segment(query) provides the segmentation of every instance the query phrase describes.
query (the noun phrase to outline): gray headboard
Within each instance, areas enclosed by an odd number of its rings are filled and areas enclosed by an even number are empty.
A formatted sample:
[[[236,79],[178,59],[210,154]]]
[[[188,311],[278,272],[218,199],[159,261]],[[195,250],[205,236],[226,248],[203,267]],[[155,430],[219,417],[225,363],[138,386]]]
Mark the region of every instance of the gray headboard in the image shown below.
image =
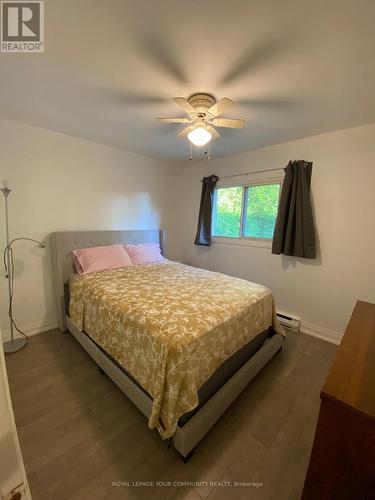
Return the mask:
[[[165,230],[110,230],[106,231],[62,231],[51,233],[50,238],[52,250],[53,264],[53,273],[54,277],[57,306],[58,322],[59,326],[62,331],[66,330],[65,314],[68,306],[67,302],[66,287],[70,276],[75,270],[72,258],[72,250],[80,248],[84,248],[96,246],[109,245],[117,243],[126,244],[155,243],[159,243],[164,256],[165,253]]]

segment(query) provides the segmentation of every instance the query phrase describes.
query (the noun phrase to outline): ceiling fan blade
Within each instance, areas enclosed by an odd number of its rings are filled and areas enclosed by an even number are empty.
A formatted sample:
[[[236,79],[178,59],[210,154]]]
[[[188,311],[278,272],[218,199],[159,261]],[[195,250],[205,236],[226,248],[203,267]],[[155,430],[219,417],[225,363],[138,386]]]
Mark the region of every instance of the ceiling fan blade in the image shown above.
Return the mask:
[[[206,128],[209,133],[211,134],[214,139],[216,139],[220,137],[220,135],[212,125],[208,125]]]
[[[187,113],[190,115],[191,114],[195,114],[196,111],[195,111],[194,107],[190,104],[188,100],[182,97],[177,97],[173,98],[173,100],[175,103]]]
[[[215,117],[220,115],[235,105],[235,103],[229,99],[225,97],[221,99],[208,109],[208,113]]]
[[[188,123],[192,121],[188,118],[157,118],[157,120],[162,122],[169,123]]]
[[[288,53],[289,45],[291,39],[282,34],[282,37],[272,37],[268,36],[266,40],[254,44],[253,40],[250,41],[250,45],[248,47],[233,64],[222,78],[220,82],[223,86],[232,83],[241,78],[249,74],[254,73],[260,68],[273,62]]]
[[[245,123],[245,120],[241,119],[233,119],[227,118],[229,119],[223,118],[216,118],[212,120],[212,124],[218,127],[236,128],[240,128],[244,127]]]
[[[176,135],[181,138],[182,138],[186,137],[189,133],[190,131],[194,129],[194,126],[190,126],[186,127]]]

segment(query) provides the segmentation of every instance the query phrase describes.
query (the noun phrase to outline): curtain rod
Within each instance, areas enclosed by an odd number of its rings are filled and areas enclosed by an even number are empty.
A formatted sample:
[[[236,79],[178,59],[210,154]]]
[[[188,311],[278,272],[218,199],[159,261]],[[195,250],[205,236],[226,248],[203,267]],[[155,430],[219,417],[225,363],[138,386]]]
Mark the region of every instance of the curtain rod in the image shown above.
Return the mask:
[[[267,172],[280,170],[284,170],[285,167],[281,167],[283,168],[275,168],[263,170],[248,172],[235,174],[223,176],[219,176],[219,180],[220,179],[230,178],[240,176],[245,176],[254,174]]]
[[[240,176],[245,176],[260,173],[275,171],[279,170],[283,170],[286,168],[284,167],[280,168],[275,168],[263,170],[248,172],[235,174],[223,176],[218,176],[219,178],[219,180],[227,178],[237,177]]]

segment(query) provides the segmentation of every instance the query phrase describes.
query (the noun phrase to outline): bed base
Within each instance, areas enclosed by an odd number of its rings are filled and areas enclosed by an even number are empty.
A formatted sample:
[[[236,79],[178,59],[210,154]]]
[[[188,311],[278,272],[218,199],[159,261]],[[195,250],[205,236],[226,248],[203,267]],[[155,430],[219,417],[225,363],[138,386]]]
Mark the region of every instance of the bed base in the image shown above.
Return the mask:
[[[267,339],[261,348],[187,421],[183,426],[178,425],[176,432],[171,439],[174,447],[186,463],[194,452],[197,445],[247,385],[282,347],[284,338],[281,334],[275,333],[271,338]],[[67,315],[65,319],[68,330],[88,353],[103,372],[107,374],[111,379],[148,419],[151,414],[152,404],[152,398],[146,393],[122,370],[83,332],[78,329]]]

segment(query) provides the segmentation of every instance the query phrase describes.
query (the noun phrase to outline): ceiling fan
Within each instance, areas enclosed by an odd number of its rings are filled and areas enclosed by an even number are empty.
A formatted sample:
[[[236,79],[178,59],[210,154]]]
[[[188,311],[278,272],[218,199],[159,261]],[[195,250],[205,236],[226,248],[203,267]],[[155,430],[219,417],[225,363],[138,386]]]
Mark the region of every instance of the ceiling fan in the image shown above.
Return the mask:
[[[187,113],[188,117],[174,118],[157,118],[158,121],[170,123],[180,123],[189,124],[182,131],[178,133],[178,137],[184,138],[187,136],[190,142],[196,146],[203,146],[210,142],[212,138],[219,138],[220,136],[215,127],[238,128],[242,128],[245,124],[245,120],[241,119],[225,118],[217,118],[222,114],[229,109],[233,107],[235,103],[226,97],[216,101],[210,94],[194,94],[188,99],[181,97],[176,97],[172,99],[177,105]]]

